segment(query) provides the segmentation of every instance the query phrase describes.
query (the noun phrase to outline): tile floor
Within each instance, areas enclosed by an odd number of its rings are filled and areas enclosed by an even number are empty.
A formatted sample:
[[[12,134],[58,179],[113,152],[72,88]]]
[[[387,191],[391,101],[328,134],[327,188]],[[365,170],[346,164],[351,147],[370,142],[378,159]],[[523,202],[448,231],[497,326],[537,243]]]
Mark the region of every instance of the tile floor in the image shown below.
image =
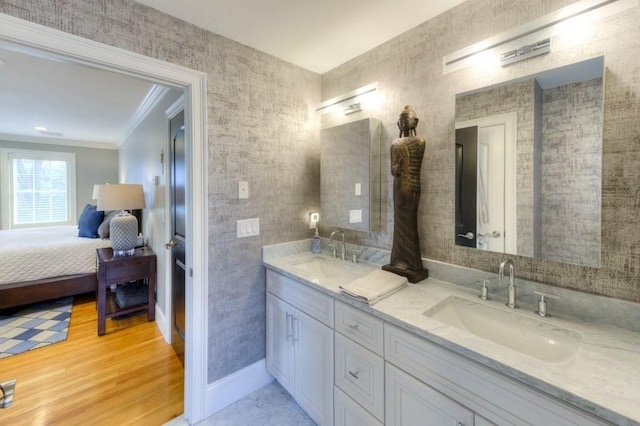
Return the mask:
[[[198,426],[311,426],[316,425],[293,400],[291,396],[275,381],[270,384],[249,395],[202,422]]]
[[[275,381],[260,389],[205,420],[199,423],[198,426],[315,426],[315,424],[295,402],[292,397]],[[165,426],[181,426],[187,424],[181,417],[165,424]]]

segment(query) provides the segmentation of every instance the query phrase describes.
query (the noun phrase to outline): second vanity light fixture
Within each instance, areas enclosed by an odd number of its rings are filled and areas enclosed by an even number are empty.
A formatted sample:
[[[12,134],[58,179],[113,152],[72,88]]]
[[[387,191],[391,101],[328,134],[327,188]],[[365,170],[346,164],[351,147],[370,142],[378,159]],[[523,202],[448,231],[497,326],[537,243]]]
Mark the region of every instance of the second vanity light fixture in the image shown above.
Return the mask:
[[[532,44],[525,45],[516,49],[510,50],[500,55],[501,66],[505,66],[522,60],[541,55],[551,52],[551,38],[549,37]]]
[[[358,112],[362,110],[361,104],[359,101],[358,103],[354,103],[350,105],[347,106],[343,109],[344,115],[349,115]]]
[[[500,53],[502,66],[507,65],[514,62],[549,52],[551,48],[551,38],[563,30],[560,29],[569,24],[584,19],[586,21],[599,19],[616,14],[628,9],[638,6],[639,0],[581,0],[570,5],[531,21],[515,28],[451,53],[443,57],[443,73],[446,74],[475,64],[478,59],[486,59],[485,54],[490,55],[499,49],[504,49]]]
[[[343,104],[347,101],[354,101],[339,110],[346,115],[361,111],[362,107],[363,97],[376,91],[378,83],[377,82],[359,88],[336,97],[327,100],[321,103],[316,110],[322,114],[332,111],[341,104]]]

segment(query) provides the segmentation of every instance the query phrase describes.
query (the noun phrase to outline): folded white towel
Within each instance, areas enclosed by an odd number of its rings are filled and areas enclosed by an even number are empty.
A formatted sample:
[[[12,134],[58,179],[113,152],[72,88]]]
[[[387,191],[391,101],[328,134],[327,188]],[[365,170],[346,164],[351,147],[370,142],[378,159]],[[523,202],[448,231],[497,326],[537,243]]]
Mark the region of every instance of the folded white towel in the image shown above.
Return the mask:
[[[341,293],[355,298],[370,305],[374,304],[380,300],[394,293],[407,285],[407,278],[395,274],[384,270],[374,270],[366,275],[349,283],[339,287]]]

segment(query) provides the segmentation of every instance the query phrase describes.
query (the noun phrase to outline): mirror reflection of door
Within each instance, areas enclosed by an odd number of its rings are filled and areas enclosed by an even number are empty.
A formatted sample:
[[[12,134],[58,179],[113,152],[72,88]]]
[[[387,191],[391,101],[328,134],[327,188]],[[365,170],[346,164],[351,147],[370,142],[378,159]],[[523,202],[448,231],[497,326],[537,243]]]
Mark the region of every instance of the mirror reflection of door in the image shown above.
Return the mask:
[[[491,126],[478,128],[477,209],[477,248],[492,251],[505,252],[505,214],[504,193],[505,129],[504,125]]]
[[[515,142],[516,114],[510,113],[456,123],[456,245],[471,247],[490,251],[516,254],[516,179]]]
[[[177,115],[170,119],[170,150],[171,204],[170,208],[171,216],[170,220],[171,226],[171,241],[167,244],[172,253],[171,259],[172,271],[172,346],[184,366],[184,356],[186,329],[185,298],[186,265],[185,260],[186,226],[186,211],[185,207],[186,197],[185,140],[184,111],[180,111]]]
[[[455,240],[457,245],[472,247],[476,247],[477,208],[476,193],[477,171],[477,150],[478,130],[477,126],[456,129],[456,225],[456,235]]]

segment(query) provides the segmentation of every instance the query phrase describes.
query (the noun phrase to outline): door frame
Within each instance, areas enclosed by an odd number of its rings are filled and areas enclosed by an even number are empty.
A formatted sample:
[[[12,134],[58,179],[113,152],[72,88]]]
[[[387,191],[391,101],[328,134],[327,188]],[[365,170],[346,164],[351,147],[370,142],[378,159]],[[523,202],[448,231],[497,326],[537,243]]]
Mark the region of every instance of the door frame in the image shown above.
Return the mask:
[[[187,334],[185,354],[184,415],[188,423],[197,423],[204,419],[207,384],[207,361],[208,321],[201,320],[208,317],[208,238],[207,157],[206,100],[207,74],[202,72],[87,39],[0,13],[0,40],[35,49],[76,62],[99,68],[142,78],[185,90],[185,116],[187,148],[188,182],[187,198],[188,214],[187,235],[189,243],[186,249],[188,273],[186,278]]]

